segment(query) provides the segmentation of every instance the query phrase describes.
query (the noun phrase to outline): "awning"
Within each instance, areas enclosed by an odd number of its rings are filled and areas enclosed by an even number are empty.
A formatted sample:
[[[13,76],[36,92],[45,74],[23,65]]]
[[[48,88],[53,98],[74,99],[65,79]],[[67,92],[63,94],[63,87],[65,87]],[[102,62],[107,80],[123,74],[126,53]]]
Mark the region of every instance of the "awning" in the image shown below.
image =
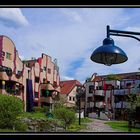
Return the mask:
[[[53,86],[51,85],[53,84],[48,83],[46,84],[42,84],[40,85],[40,89],[42,89],[53,90],[51,91],[55,90]]]

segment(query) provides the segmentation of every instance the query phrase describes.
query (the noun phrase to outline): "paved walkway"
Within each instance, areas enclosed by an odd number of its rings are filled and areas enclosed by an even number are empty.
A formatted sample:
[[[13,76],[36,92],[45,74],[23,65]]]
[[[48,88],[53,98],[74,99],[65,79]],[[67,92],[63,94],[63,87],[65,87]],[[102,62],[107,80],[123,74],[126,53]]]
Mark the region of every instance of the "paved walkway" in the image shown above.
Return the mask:
[[[108,122],[104,120],[94,119],[93,118],[93,122],[87,123],[87,128],[83,130],[80,130],[80,132],[118,132],[118,131],[110,127],[109,125],[103,123]]]

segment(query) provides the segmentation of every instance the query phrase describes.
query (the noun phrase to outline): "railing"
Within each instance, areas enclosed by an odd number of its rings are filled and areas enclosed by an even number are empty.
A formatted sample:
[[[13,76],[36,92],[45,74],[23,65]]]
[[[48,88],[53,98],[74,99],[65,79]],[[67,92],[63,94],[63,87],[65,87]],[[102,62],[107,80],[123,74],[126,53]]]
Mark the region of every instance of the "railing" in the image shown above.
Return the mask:
[[[104,96],[104,90],[96,90],[94,94],[95,95]]]
[[[103,107],[103,102],[97,102],[96,101],[95,106],[99,108]]]
[[[123,89],[116,89],[118,90],[114,90],[114,95],[124,95],[125,94],[125,90]]]
[[[90,107],[94,107],[94,102],[90,102],[89,105]]]
[[[120,89],[114,90],[114,95],[124,95],[132,93],[130,94],[136,94],[140,93],[140,89],[138,88],[133,88],[129,89]]]
[[[117,103],[114,103],[114,108],[129,108],[129,103],[125,101],[121,101]]]

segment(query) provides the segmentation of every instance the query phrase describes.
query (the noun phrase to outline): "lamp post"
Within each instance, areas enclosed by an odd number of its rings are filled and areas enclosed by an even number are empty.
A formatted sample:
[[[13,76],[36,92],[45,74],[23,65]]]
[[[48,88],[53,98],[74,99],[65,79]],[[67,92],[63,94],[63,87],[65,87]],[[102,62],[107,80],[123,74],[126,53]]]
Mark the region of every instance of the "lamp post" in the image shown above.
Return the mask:
[[[76,92],[77,90],[76,98],[78,102],[78,106],[79,114],[79,125],[81,125],[81,96],[83,95],[84,91],[82,86],[80,84],[79,86],[78,84],[77,88]]]
[[[107,36],[103,41],[103,45],[98,48],[95,49],[90,58],[91,58],[91,60],[97,63],[103,64],[109,66],[111,66],[113,64],[119,64],[124,62],[128,60],[128,58],[124,51],[120,48],[114,45],[114,41],[111,37],[110,39],[110,35],[116,36],[129,37],[133,38],[139,41],[140,41],[140,38],[139,38],[133,35],[140,35],[140,32],[124,31],[118,30],[114,30],[110,29],[109,25],[107,25]]]

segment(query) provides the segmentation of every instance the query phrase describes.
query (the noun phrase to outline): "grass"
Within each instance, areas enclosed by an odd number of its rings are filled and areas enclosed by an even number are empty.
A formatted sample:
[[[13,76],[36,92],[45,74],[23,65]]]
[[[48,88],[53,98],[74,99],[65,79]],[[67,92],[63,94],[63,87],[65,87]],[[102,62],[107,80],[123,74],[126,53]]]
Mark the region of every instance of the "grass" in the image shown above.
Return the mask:
[[[46,113],[36,112],[28,113],[30,112],[25,112],[19,117],[23,118],[27,118],[40,119],[42,118],[45,119],[47,118],[45,114]]]
[[[93,122],[93,119],[91,119],[87,117],[83,118],[81,118],[81,122],[84,123],[88,123]]]
[[[122,132],[140,132],[140,128],[131,128],[131,131],[128,130],[128,122],[126,121],[110,121],[112,122],[108,122],[104,123],[107,124],[113,128],[114,129],[118,130]]]
[[[81,124],[80,126],[77,122],[76,120],[76,122],[70,125],[68,129],[69,132],[77,132],[82,129],[86,129],[86,124]]]
[[[76,119],[76,122],[70,125],[69,129],[67,130],[70,132],[77,132],[82,129],[86,129],[86,126],[88,126],[84,123],[88,123],[93,122],[93,120],[89,118],[85,117],[86,118],[81,118],[81,125],[79,125],[79,119]]]
[[[0,129],[0,132],[18,132],[16,130],[10,129]]]

